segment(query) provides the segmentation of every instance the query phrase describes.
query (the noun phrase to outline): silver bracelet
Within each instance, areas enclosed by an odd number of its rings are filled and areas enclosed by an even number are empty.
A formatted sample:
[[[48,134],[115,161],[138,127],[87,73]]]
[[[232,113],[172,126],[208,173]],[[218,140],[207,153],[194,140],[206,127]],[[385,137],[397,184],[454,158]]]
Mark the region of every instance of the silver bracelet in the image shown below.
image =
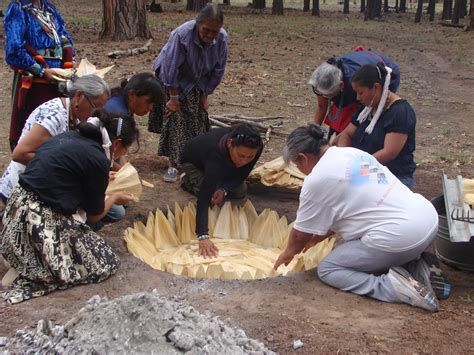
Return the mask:
[[[179,95],[170,95],[170,100],[179,101]]]
[[[207,234],[201,234],[197,236],[198,241],[206,240],[209,239],[209,235]]]

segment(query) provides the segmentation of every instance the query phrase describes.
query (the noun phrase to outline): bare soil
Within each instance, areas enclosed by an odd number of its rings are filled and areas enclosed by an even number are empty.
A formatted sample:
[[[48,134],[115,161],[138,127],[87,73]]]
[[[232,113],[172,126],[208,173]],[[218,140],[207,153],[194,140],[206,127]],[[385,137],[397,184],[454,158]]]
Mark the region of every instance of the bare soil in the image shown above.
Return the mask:
[[[195,280],[153,270],[128,253],[121,239],[123,231],[135,219],[142,219],[149,211],[179,202],[184,203],[194,199],[175,184],[165,184],[161,178],[167,163],[155,157],[158,136],[146,132],[146,117],[139,120],[143,132],[140,152],[129,157],[144,179],[155,184],[155,189],[146,189],[141,202],[131,205],[124,220],[103,228],[100,233],[119,253],[123,264],[117,274],[103,283],[77,287],[12,306],[4,302],[0,303],[0,335],[13,336],[16,329],[34,326],[42,317],[64,323],[94,295],[111,298],[132,293],[157,289],[160,294],[169,297],[179,295],[200,311],[209,311],[244,329],[249,336],[263,341],[268,348],[280,353],[291,353],[293,340],[301,339],[305,346],[296,352],[312,354],[335,352],[474,353],[474,302],[474,275],[443,265],[455,289],[449,300],[442,302],[440,312],[433,314],[404,305],[383,303],[336,290],[321,283],[313,272],[256,281]],[[413,14],[388,14],[383,21],[365,22],[356,11],[347,16],[327,4],[319,19],[297,10],[288,10],[283,18],[271,16],[267,10],[262,14],[250,14],[246,8],[227,8],[225,26],[229,34],[229,64],[225,79],[211,99],[211,114],[236,113],[258,115],[283,115],[289,117],[283,124],[286,132],[312,119],[316,104],[314,96],[306,84],[312,70],[329,56],[341,54],[359,45],[385,52],[399,62],[402,72],[400,95],[408,99],[417,112],[416,190],[429,198],[442,194],[441,177],[442,169],[452,177],[458,174],[473,177],[474,105],[472,101],[474,77],[474,33],[427,23],[426,18],[421,25],[413,25]],[[98,39],[101,12],[99,1],[79,0],[74,2],[59,1],[59,5],[75,41],[79,58],[86,57],[100,67],[112,64],[117,65],[107,79],[115,86],[121,78],[151,68],[152,61],[166,41],[170,30],[195,15],[184,11],[181,4],[165,4],[165,14],[150,14],[149,20],[154,38],[150,51],[139,56],[111,60],[105,55],[110,51],[142,46],[144,40],[115,43]],[[3,65],[0,75],[3,84],[0,88],[1,135],[0,168],[4,169],[10,157],[7,140],[10,105],[11,71]],[[293,220],[298,204],[297,200],[281,199],[271,195],[249,195],[258,210],[270,206]],[[266,161],[280,154],[284,141],[273,137],[261,160]],[[6,271],[0,264],[0,274]]]

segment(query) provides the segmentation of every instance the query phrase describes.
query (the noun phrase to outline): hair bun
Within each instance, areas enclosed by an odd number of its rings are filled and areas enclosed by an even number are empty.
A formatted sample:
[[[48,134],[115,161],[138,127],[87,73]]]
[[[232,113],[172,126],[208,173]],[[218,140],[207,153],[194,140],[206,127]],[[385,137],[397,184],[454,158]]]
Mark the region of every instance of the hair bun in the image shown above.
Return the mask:
[[[315,139],[320,140],[324,138],[325,134],[325,132],[323,128],[318,125],[314,124],[310,124],[308,130],[311,137]]]

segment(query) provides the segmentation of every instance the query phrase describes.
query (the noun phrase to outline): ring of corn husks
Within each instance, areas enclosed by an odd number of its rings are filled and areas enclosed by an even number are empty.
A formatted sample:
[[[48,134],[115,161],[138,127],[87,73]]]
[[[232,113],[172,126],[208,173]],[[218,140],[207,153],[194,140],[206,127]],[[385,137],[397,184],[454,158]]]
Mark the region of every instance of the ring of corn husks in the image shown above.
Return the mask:
[[[132,228],[128,228],[125,232],[124,238],[131,253],[155,269],[175,274],[198,278],[229,279],[257,279],[313,269],[331,251],[334,244],[334,238],[327,239],[305,252],[296,256],[288,266],[281,266],[276,273],[273,269],[274,263],[286,245],[291,227],[288,223],[286,217],[279,217],[275,210],[267,209],[258,214],[249,200],[241,207],[232,207],[231,202],[226,202],[220,210],[217,206],[209,209],[209,234],[212,240],[219,249],[219,257],[210,259],[206,259],[198,255],[198,242],[194,236],[196,208],[191,202],[182,209],[176,202],[173,213],[168,207],[166,214],[158,208],[155,214],[149,213],[146,224],[137,221]]]

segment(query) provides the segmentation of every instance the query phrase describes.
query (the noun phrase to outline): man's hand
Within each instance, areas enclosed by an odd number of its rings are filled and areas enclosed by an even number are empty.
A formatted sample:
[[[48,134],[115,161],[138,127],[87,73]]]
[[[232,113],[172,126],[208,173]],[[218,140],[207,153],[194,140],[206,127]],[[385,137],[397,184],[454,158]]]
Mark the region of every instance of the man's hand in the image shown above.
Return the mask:
[[[49,82],[55,82],[56,80],[53,76],[55,75],[59,77],[61,76],[56,74],[55,73],[53,70],[49,69],[45,69],[44,73],[43,74],[43,78],[47,80]]]
[[[218,255],[218,249],[212,241],[208,239],[203,240],[199,241],[199,255],[205,258],[210,258],[217,257]]]
[[[213,195],[211,199],[211,204],[213,205],[217,205],[221,204],[225,197],[226,196],[225,191],[225,190],[221,188],[217,190],[216,190]]]

